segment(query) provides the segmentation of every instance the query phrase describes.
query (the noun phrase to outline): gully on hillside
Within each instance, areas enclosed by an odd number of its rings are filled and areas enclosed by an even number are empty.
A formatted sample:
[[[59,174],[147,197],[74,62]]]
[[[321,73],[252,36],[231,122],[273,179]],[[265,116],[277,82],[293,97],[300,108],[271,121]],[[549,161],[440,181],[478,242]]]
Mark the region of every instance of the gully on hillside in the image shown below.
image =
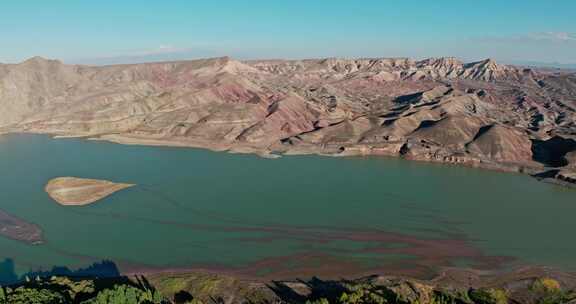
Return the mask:
[[[410,159],[454,163],[487,168],[535,173],[548,171],[550,166],[562,171],[565,176],[573,176],[576,169],[576,75],[567,73],[555,73],[498,64],[492,60],[464,63],[452,58],[434,58],[418,61],[407,59],[335,59],[289,61],[281,60],[240,62],[226,57],[202,60],[95,67],[65,64],[36,57],[19,64],[0,65],[0,133],[13,132],[43,133],[64,136],[83,136],[123,143],[187,146],[265,154],[276,152],[291,154],[305,153],[359,155],[393,155]]]

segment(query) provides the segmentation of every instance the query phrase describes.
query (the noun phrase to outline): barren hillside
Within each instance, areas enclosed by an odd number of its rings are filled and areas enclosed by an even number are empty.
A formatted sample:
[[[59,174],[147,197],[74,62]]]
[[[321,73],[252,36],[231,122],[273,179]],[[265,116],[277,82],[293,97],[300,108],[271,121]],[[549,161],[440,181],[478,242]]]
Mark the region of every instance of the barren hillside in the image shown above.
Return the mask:
[[[359,59],[277,60],[241,62],[226,57],[203,60],[96,67],[64,64],[58,61],[36,57],[19,64],[0,65],[0,133],[22,132],[97,138],[123,143],[190,146],[259,153],[308,153],[354,155],[391,155],[411,159],[455,163],[495,169],[534,172],[548,171],[548,176],[575,182],[576,161],[576,75],[500,65],[492,60],[464,63],[452,58],[434,58],[418,61],[407,59]]]

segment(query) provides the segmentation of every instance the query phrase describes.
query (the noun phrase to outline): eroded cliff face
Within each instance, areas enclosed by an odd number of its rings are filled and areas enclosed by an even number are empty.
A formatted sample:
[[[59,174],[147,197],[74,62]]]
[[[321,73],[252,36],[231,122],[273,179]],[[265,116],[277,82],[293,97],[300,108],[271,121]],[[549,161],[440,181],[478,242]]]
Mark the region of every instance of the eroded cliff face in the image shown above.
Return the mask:
[[[333,59],[290,61],[277,60],[240,62],[229,58],[219,58],[189,61],[96,67],[68,65],[52,60],[33,58],[20,64],[0,65],[0,133],[13,132],[42,133],[65,136],[83,136],[127,143],[191,146],[266,154],[272,152],[294,153],[395,155],[411,159],[455,163],[499,169],[537,171],[552,167],[569,173],[575,171],[576,107],[576,75],[551,73],[498,64],[492,60],[464,63],[452,58],[435,58],[418,61],[407,59]]]

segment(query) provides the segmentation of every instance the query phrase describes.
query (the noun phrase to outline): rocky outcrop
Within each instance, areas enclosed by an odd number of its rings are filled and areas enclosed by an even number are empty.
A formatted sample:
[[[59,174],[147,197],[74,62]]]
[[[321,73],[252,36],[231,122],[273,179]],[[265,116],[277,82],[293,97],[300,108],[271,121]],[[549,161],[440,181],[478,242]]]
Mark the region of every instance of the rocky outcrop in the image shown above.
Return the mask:
[[[453,58],[434,58],[417,61],[408,59],[357,59],[279,60],[241,62],[224,57],[202,60],[95,67],[62,64],[58,61],[34,58],[19,64],[0,65],[0,133],[23,132],[86,137],[122,143],[200,147],[221,151],[255,152],[263,155],[280,152],[289,154],[308,153],[351,155],[358,154],[390,155],[419,160],[454,163],[506,170],[537,172],[552,167],[568,172],[576,170],[573,154],[576,137],[576,76],[501,65],[489,59],[467,64]]]
[[[558,185],[574,188],[576,188],[576,172],[573,170],[569,170],[550,169],[533,174],[533,177],[545,182]]]
[[[555,178],[561,181],[571,184],[576,185],[576,172],[572,171],[566,171],[560,171],[556,174]]]
[[[114,183],[109,181],[71,177],[61,177],[50,180],[46,185],[45,190],[51,198],[60,204],[66,206],[85,206],[96,202],[114,193],[133,186],[133,184]]]

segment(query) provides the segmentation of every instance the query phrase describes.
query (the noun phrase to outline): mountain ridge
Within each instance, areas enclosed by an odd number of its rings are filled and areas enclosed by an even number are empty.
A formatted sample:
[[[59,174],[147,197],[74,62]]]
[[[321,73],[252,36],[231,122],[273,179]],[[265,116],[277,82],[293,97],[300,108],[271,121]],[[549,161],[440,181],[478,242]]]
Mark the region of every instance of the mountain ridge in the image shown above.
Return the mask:
[[[262,155],[311,153],[334,155],[391,155],[410,159],[461,164],[485,168],[536,173],[551,168],[539,155],[567,160],[565,166],[552,167],[568,177],[576,168],[572,143],[576,141],[576,76],[498,64],[490,59],[468,63],[449,57],[414,60],[405,58],[275,60],[238,61],[226,56],[196,60],[103,66],[68,65],[56,60],[34,57],[19,64],[0,65],[0,105],[4,110],[0,115],[0,133],[34,133],[92,138],[127,143],[202,147],[216,150],[258,153]]]

